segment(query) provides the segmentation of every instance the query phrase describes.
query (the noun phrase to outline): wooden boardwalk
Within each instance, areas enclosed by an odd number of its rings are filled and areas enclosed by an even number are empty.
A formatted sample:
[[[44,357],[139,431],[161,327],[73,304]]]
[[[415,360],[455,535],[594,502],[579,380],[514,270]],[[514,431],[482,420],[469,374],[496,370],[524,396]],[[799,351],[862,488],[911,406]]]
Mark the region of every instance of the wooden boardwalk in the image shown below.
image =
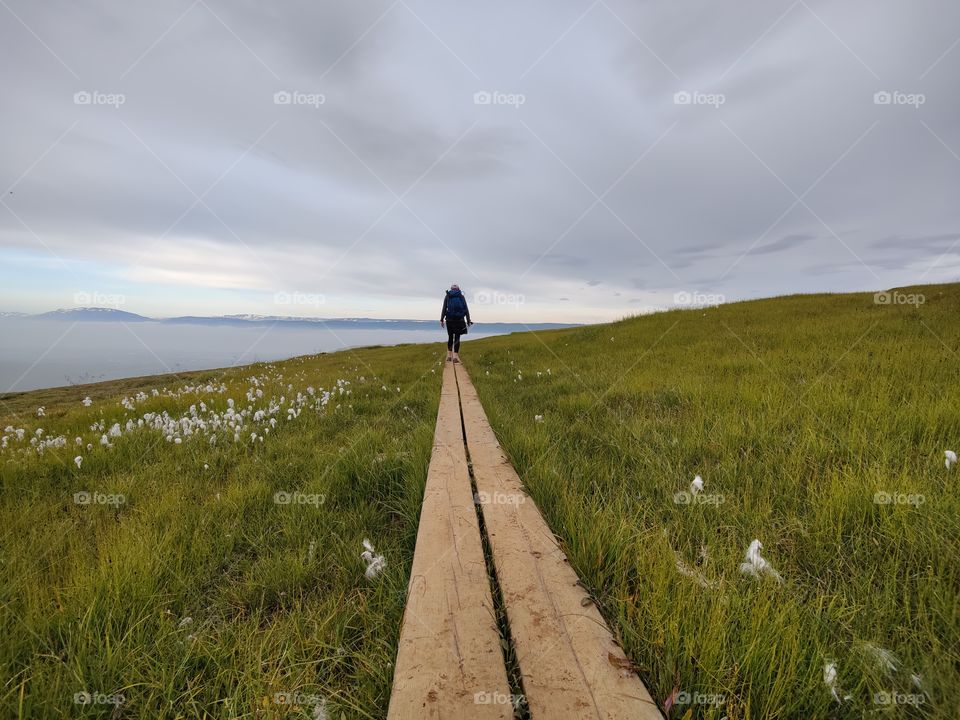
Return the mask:
[[[487,574],[467,459],[469,453],[477,494],[510,633],[522,683],[521,692],[534,720],[575,718],[649,720],[663,717],[582,587],[574,570],[498,444],[464,366],[446,364],[435,436],[402,629],[388,717],[394,720],[421,718],[513,718],[511,694],[492,602],[491,579]]]

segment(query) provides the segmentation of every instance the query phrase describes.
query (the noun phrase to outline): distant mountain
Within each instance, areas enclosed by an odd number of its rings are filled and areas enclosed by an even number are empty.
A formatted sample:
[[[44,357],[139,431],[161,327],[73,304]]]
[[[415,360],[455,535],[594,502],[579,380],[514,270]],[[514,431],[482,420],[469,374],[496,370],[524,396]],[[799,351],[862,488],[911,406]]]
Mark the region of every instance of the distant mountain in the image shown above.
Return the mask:
[[[32,315],[21,313],[0,313],[0,317],[14,317],[45,320],[119,322],[157,322],[167,324],[248,327],[252,326],[279,325],[285,327],[328,329],[422,330],[438,326],[437,320],[386,319],[366,318],[309,318],[289,316],[267,316],[244,314],[217,316],[182,316],[156,319],[111,308],[70,308]],[[541,330],[571,327],[575,324],[553,323],[496,323],[476,323],[474,331],[480,333],[503,333],[527,330]]]
[[[84,321],[108,321],[139,322],[150,321],[150,318],[133,313],[112,308],[92,307],[61,309],[28,317],[45,320]]]
[[[28,317],[28,313],[16,312],[4,312],[0,311],[0,318]]]
[[[312,318],[273,316],[231,316],[184,316],[164,319],[160,322],[171,324],[184,324],[250,326],[275,325],[286,327],[308,328],[337,330],[342,329],[415,330],[429,329],[439,324],[436,320],[387,319],[365,318]],[[475,332],[501,333],[528,330],[539,330],[572,327],[572,324],[552,323],[536,323],[532,324],[514,323],[476,323]]]

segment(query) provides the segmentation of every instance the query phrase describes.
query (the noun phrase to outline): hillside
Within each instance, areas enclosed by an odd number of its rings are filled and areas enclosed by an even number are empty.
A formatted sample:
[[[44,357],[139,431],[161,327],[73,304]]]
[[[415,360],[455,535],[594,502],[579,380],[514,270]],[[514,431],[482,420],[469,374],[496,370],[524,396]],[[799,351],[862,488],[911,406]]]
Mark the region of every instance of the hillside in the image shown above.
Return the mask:
[[[500,443],[652,694],[675,717],[953,717],[960,702],[959,646],[960,534],[959,467],[945,468],[945,450],[960,451],[960,284],[901,289],[879,304],[871,294],[793,296],[651,315],[610,324],[467,341],[462,353]],[[439,345],[364,349],[220,371],[154,377],[2,396],[2,619],[0,713],[10,717],[108,716],[140,717],[310,717],[319,706],[333,718],[384,716],[438,402],[442,353]],[[386,560],[385,570],[366,578],[360,555],[365,537]]]
[[[957,649],[960,645],[960,506],[957,467],[945,468],[945,450],[960,450],[960,284],[899,289],[891,303],[877,304],[872,294],[794,296],[654,315],[593,328],[485,340],[465,352],[492,425],[532,495],[639,667],[654,698],[707,699],[677,706],[672,716],[741,717],[953,717],[960,702]],[[755,538],[770,570],[753,577],[738,569]],[[924,295],[923,305],[897,304],[913,295]],[[702,491],[690,486],[701,475]]]

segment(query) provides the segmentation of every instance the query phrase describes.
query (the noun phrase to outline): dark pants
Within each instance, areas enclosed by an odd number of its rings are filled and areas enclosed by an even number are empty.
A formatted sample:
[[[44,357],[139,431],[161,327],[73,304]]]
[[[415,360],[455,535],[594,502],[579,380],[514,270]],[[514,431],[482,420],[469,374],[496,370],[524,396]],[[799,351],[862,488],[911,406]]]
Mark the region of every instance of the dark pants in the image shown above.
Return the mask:
[[[455,319],[447,318],[446,325],[448,334],[447,349],[455,352],[459,352],[461,335],[466,332],[467,328],[465,319]]]

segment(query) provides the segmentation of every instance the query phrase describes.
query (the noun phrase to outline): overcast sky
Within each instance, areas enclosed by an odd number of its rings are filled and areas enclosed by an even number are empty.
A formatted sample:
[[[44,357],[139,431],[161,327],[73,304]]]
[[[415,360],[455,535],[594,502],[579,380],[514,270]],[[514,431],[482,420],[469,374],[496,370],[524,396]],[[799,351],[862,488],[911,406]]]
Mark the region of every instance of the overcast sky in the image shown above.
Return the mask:
[[[220,0],[123,1],[0,0],[0,190],[1,310],[39,311],[78,304],[109,305],[149,315],[245,313],[327,316],[435,317],[446,285],[459,281],[478,320],[604,320],[713,295],[730,300],[796,292],[857,290],[960,279],[960,4],[941,0],[658,2],[617,0],[471,3],[415,0],[348,2]]]

